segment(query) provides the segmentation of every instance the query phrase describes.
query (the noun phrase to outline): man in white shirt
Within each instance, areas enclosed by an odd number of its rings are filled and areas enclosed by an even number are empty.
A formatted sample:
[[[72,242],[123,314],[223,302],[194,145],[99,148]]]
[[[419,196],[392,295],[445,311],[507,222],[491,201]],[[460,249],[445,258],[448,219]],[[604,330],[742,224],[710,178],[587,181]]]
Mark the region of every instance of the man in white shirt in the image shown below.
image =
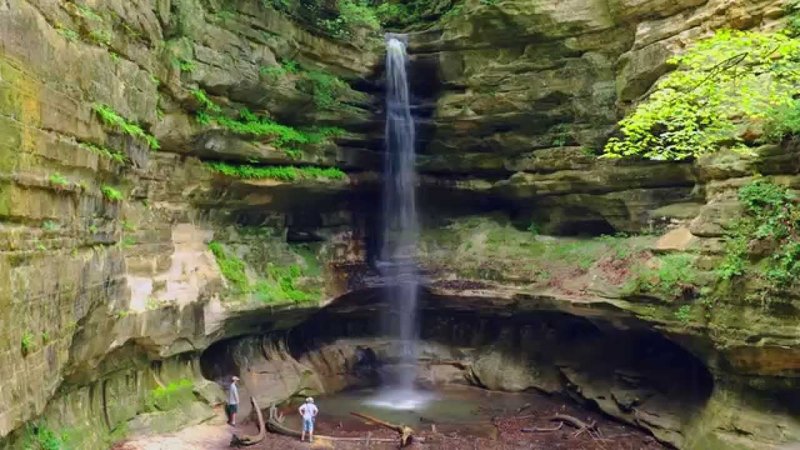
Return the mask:
[[[314,422],[318,412],[318,408],[314,404],[314,398],[308,397],[303,405],[299,406],[299,412],[303,419],[303,430],[301,436],[301,441],[303,441],[307,432],[309,436],[309,442],[313,442],[313,436]]]
[[[233,376],[229,387],[228,394],[228,398],[225,410],[226,414],[228,418],[228,423],[232,426],[236,426],[236,415],[238,411],[239,397],[238,386],[237,388],[236,382],[240,380],[237,376]]]

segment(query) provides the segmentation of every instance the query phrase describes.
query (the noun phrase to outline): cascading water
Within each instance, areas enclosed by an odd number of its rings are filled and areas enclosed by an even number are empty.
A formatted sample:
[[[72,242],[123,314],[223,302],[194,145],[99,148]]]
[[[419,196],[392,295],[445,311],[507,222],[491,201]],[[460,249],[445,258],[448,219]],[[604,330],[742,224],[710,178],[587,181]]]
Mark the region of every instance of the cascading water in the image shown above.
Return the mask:
[[[418,223],[415,188],[415,126],[411,110],[407,69],[406,37],[402,35],[387,35],[386,75],[386,107],[384,184],[383,199],[383,239],[380,256],[379,267],[386,286],[386,299],[389,306],[389,312],[384,322],[387,333],[396,340],[395,351],[399,361],[397,370],[391,373],[384,390],[377,402],[399,408],[412,408],[426,397],[414,389],[417,358],[416,342],[418,337],[417,318],[417,302],[419,282],[415,259],[418,235]]]

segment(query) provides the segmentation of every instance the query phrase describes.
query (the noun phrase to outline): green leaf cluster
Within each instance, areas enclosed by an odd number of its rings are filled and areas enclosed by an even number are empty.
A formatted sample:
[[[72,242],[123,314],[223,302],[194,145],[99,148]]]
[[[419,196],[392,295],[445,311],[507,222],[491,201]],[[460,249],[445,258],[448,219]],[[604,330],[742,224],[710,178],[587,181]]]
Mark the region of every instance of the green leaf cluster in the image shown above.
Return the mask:
[[[272,303],[288,301],[297,302],[301,302],[313,300],[319,298],[320,293],[317,291],[308,291],[301,288],[298,283],[299,279],[304,276],[304,271],[299,265],[279,266],[270,263],[267,266],[265,278],[257,282],[254,287],[254,293],[256,300],[265,303]]]
[[[340,110],[346,108],[345,99],[349,96],[357,95],[355,91],[341,78],[320,70],[306,70],[293,60],[285,60],[279,66],[261,67],[260,73],[274,82],[288,75],[299,75],[298,83],[300,90],[312,95],[316,107],[327,110]]]
[[[245,293],[250,291],[250,283],[246,273],[246,266],[243,260],[236,256],[227,252],[221,243],[213,241],[208,244],[209,248],[216,260],[222,274],[232,286],[236,293]]]
[[[188,379],[181,379],[176,381],[173,381],[164,386],[159,386],[148,393],[145,403],[145,410],[150,412],[161,411],[167,411],[175,409],[194,400],[194,384],[192,380]]]
[[[724,281],[746,275],[765,279],[769,285],[778,288],[783,288],[793,285],[800,274],[800,207],[794,194],[787,188],[763,179],[759,179],[739,189],[738,198],[744,210],[744,214],[727,232],[725,240],[725,257],[719,271],[719,275]],[[751,249],[756,247],[769,249],[765,255],[755,255],[763,259],[760,264],[750,264]]]
[[[255,300],[264,303],[273,303],[289,301],[294,302],[300,302],[318,299],[321,293],[317,290],[303,288],[300,284],[300,280],[308,275],[305,268],[297,264],[281,266],[271,263],[266,264],[263,275],[258,277],[254,284],[247,274],[245,261],[229,253],[220,242],[213,241],[209,243],[209,248],[213,253],[223,275],[232,285],[234,293],[239,294],[252,295]],[[315,264],[309,264],[308,260],[305,255],[300,255],[305,259],[310,271],[318,270]]]
[[[381,23],[374,9],[367,0],[338,0],[337,4],[338,16],[328,19],[322,19],[318,20],[318,25],[332,36],[336,38],[345,39],[351,37],[356,30],[361,29],[366,29],[372,31],[376,31],[380,29]]]
[[[101,146],[96,145],[91,143],[80,143],[79,145],[86,150],[90,152],[110,159],[118,163],[125,164],[128,160],[127,156],[124,153]]]
[[[26,450],[63,450],[67,449],[63,437],[56,433],[45,424],[29,424],[25,429],[22,439],[22,447]]]
[[[325,168],[310,166],[294,167],[296,166],[263,166],[241,165],[233,165],[219,162],[207,163],[207,166],[213,171],[228,176],[244,179],[269,179],[283,181],[293,181],[319,179],[328,180],[341,180],[345,178],[346,174],[338,168]]]
[[[54,186],[62,187],[67,185],[69,184],[69,180],[61,174],[57,172],[52,174],[49,177],[49,182]]]
[[[675,299],[684,296],[686,292],[695,290],[696,271],[694,267],[695,255],[676,253],[656,257],[652,259],[653,265],[639,267],[625,287],[626,291],[634,293],[653,294],[669,299]]]
[[[120,115],[109,106],[104,104],[94,104],[93,109],[100,118],[103,123],[116,130],[133,137],[143,139],[152,150],[158,150],[160,146],[156,138],[142,129],[139,125],[129,121]]]
[[[681,160],[712,152],[722,146],[742,149],[745,145],[736,135],[736,123],[741,120],[762,121],[774,110],[791,105],[800,80],[800,40],[794,39],[784,31],[770,32],[719,30],[710,38],[697,42],[683,54],[673,58],[668,62],[678,68],[659,81],[647,99],[641,103],[619,123],[621,136],[610,139],[605,147],[605,156],[613,158],[635,156],[658,160]]]
[[[232,118],[222,112],[221,108],[207,97],[204,91],[198,89],[192,92],[203,108],[197,115],[197,120],[202,124],[215,123],[219,126],[235,134],[254,136],[266,136],[271,138],[276,147],[284,151],[291,157],[295,159],[302,153],[296,146],[311,145],[319,144],[329,139],[341,136],[346,131],[336,127],[322,127],[305,130],[278,123],[265,116],[256,114],[245,108],[239,109],[237,118]]]
[[[124,200],[123,194],[117,189],[109,185],[103,185],[101,188],[101,192],[106,199],[113,202],[118,202]]]

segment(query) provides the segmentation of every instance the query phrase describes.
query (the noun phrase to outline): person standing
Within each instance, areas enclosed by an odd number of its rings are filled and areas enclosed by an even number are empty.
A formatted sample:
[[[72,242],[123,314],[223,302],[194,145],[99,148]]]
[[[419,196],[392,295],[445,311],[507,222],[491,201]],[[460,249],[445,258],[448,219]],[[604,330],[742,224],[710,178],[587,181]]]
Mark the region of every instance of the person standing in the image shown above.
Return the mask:
[[[227,423],[232,426],[236,426],[236,415],[238,411],[239,395],[238,388],[236,384],[239,380],[238,376],[233,376],[230,383],[228,391],[228,398],[227,403],[225,409],[226,415],[228,419]]]
[[[318,413],[318,408],[314,404],[313,398],[307,397],[304,404],[299,407],[299,413],[301,414],[303,421],[303,430],[301,436],[301,442],[305,439],[306,432],[309,436],[309,442],[313,442],[314,421]]]

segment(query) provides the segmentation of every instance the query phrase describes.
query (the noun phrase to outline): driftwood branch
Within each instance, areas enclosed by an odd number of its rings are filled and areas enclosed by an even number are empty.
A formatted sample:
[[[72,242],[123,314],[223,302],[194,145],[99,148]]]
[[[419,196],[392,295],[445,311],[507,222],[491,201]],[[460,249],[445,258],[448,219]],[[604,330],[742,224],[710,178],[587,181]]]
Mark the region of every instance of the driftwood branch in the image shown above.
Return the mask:
[[[351,412],[352,415],[381,426],[394,430],[400,434],[401,447],[407,446],[413,438],[414,431],[410,427],[403,425],[399,425],[384,421],[380,419],[357,412]]]
[[[562,423],[566,423],[580,430],[588,429],[591,430],[596,430],[596,425],[594,422],[590,423],[587,423],[570,415],[564,414],[556,414],[549,419],[552,421],[561,421]]]
[[[230,444],[231,447],[238,447],[251,446],[259,443],[266,438],[266,428],[264,418],[262,412],[257,403],[254,397],[251,396],[250,400],[257,417],[258,429],[258,434],[253,436],[247,435],[240,437],[235,434],[232,437]]]
[[[557,427],[547,428],[531,427],[533,428],[524,428],[520,430],[523,432],[550,432],[559,430],[563,427],[564,423],[565,422],[561,422]]]

